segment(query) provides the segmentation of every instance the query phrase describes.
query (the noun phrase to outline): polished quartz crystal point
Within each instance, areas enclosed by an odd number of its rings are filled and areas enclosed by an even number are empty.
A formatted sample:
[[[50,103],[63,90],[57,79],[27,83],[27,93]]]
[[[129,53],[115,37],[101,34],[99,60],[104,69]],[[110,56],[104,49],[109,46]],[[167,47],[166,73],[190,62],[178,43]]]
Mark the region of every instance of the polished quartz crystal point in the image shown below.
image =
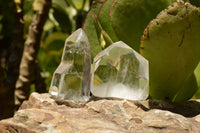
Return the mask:
[[[90,91],[90,75],[91,59],[89,45],[88,39],[86,35],[82,29],[79,29],[73,33],[66,40],[62,56],[61,62],[57,69],[56,70],[53,75],[49,92],[51,95],[60,100],[73,100],[79,102],[83,101],[87,101],[89,99]]]
[[[148,97],[149,93],[148,89],[149,81],[149,68],[148,61],[138,53],[127,45],[121,41],[120,41],[113,44],[101,52],[94,58],[92,74],[91,91],[94,96],[101,97],[109,97],[122,98],[132,100],[144,100]]]

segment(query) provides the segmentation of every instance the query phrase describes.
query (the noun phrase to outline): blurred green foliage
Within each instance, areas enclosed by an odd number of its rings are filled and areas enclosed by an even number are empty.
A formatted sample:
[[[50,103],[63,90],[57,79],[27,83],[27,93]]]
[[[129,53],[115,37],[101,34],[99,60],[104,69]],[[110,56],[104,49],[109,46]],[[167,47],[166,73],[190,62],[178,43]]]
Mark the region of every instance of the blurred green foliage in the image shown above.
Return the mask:
[[[59,64],[60,62],[63,49],[65,43],[65,39],[74,31],[79,27],[77,22],[81,23],[82,25],[92,2],[93,1],[99,1],[94,4],[93,3],[93,7],[87,16],[92,16],[93,13],[98,14],[99,8],[104,0],[53,0],[51,8],[49,12],[49,17],[45,24],[43,33],[41,41],[41,46],[39,51],[37,60],[42,68],[44,75],[46,78],[47,89],[49,88],[51,81],[53,73]],[[12,0],[7,0],[5,1],[1,0],[0,3],[0,42],[0,46],[1,58],[4,54],[3,49],[8,49],[10,44],[12,40],[12,35],[14,20],[15,19],[14,14],[14,4]],[[24,0],[24,8],[23,6],[24,14],[24,41],[28,36],[28,30],[30,25],[37,10],[40,10],[42,0]],[[95,37],[89,37],[90,42],[94,42],[91,46],[92,51],[91,52],[94,57],[98,52],[98,51],[102,50],[100,44],[98,47],[99,42],[97,42],[98,38],[99,37],[95,36],[96,32],[95,30],[91,30],[91,34],[90,35]],[[105,33],[113,33],[110,30],[110,25],[106,25],[106,20],[110,21],[109,18],[109,12],[101,12],[98,17],[101,18],[100,22],[105,30]],[[92,17],[87,17],[84,28],[89,30],[94,21]],[[199,0],[188,0],[193,4],[200,7]],[[195,98],[200,98],[200,89],[194,97]],[[112,5],[114,0],[108,0],[108,6]],[[113,35],[112,40],[116,41],[114,34]],[[109,7],[105,6],[102,8],[105,9]],[[117,16],[116,19],[120,19]],[[198,83],[200,79],[198,77]],[[82,20],[78,22],[77,20]],[[81,17],[82,19],[78,19]],[[189,1],[185,0],[183,1]]]
[[[97,2],[92,5],[90,10],[88,14],[83,28],[89,38],[90,45],[92,57],[93,59],[96,55],[96,54],[106,47],[111,44],[110,42],[122,41],[124,42],[137,51],[142,51],[140,48],[141,41],[141,37],[146,27],[148,27],[160,12],[165,10],[176,1],[180,3],[184,1],[189,2],[193,5],[198,6],[200,0],[196,0],[195,2],[191,0],[158,0],[154,1],[146,0],[105,0],[102,2]],[[188,82],[184,80],[180,85],[186,84],[187,88],[183,88],[188,91],[181,91],[180,95],[181,94],[183,98],[187,99],[191,97],[199,87],[196,82],[200,83],[198,79],[200,70],[196,68],[195,73],[196,79],[194,76],[189,85],[183,82]],[[167,100],[169,93],[163,93],[162,88],[166,87],[168,89],[165,89],[171,93],[174,91],[170,85],[175,85],[176,80],[178,81],[182,78],[188,76],[183,76],[172,80],[171,84],[168,79],[163,81],[168,83],[164,84],[159,80],[155,80],[155,84],[162,84],[164,87],[160,88],[158,87],[161,93],[160,94],[156,93],[157,97],[161,97],[161,94],[167,95],[166,98]],[[151,79],[152,75],[152,71],[158,73],[158,79],[167,78],[166,74],[160,75],[159,69],[153,69],[156,67],[150,67],[150,79]],[[165,46],[160,48],[156,48],[151,45],[147,45],[156,51],[152,53],[157,53]],[[160,64],[161,62],[158,58],[154,58],[158,63],[157,68],[161,68],[162,64]],[[198,63],[199,57],[197,54],[196,62],[190,58],[189,60],[194,62],[195,64]],[[194,98],[200,98],[199,92],[197,92]],[[163,72],[170,69],[166,67],[160,71]],[[156,87],[151,87],[153,80],[149,80],[151,82],[150,91]],[[179,69],[178,64],[172,68]],[[178,75],[178,70],[177,72],[172,74],[174,78],[177,73]],[[181,56],[184,61],[188,58]],[[166,43],[168,35],[164,39]],[[166,44],[169,49],[170,43]],[[173,64],[179,63],[176,60]],[[179,53],[176,49],[175,54]],[[197,22],[199,25],[198,21],[194,21],[192,20],[192,22]],[[170,50],[169,55],[173,53]],[[167,60],[171,61],[172,59],[168,58]],[[180,89],[180,87],[175,87],[176,89]],[[199,46],[197,42],[195,46]],[[159,55],[155,57],[163,57]],[[175,44],[176,39],[173,43],[171,44]],[[149,57],[153,58],[152,54]],[[194,71],[192,68],[191,73]],[[165,64],[164,66],[169,66]],[[154,92],[159,92],[158,90]],[[95,35],[95,31],[97,32]],[[152,41],[156,41],[156,39]],[[172,26],[173,24],[169,25]]]
[[[74,31],[78,28],[79,28],[76,23],[77,16],[80,15],[83,19],[89,9],[89,5],[90,1],[88,0],[53,0],[52,4],[52,8],[50,10],[49,14],[49,18],[46,23],[44,27],[44,30],[40,49],[38,55],[38,61],[44,72],[44,75],[46,78],[47,89],[49,89],[53,73],[56,69],[60,62],[63,49],[65,43],[65,39]],[[34,4],[32,4],[36,7],[32,9],[37,9],[40,0],[36,0]],[[80,22],[82,24],[83,22],[84,21]]]
[[[90,0],[53,0],[52,2],[52,6],[49,12],[49,17],[44,26],[44,29],[41,41],[41,47],[40,47],[37,60],[43,70],[43,75],[44,75],[46,79],[47,89],[49,89],[50,84],[53,73],[57,67],[59,65],[63,49],[65,42],[65,40],[68,36],[70,34],[78,28],[79,28],[76,23],[76,20],[78,15],[83,18],[87,15],[86,14],[89,9]],[[24,3],[24,39],[26,39],[28,35],[29,26],[31,23],[36,11],[40,10],[42,2],[42,0],[25,0]],[[83,22],[84,21],[79,22],[82,24]],[[1,25],[0,28],[1,30]]]
[[[84,20],[84,19],[79,20],[79,17],[85,18],[86,14],[90,7],[91,1],[87,0],[53,0],[52,7],[50,10],[49,14],[49,18],[46,23],[44,27],[43,38],[42,36],[41,45],[38,55],[38,61],[42,68],[43,68],[44,74],[46,78],[47,89],[49,88],[51,81],[53,73],[57,67],[59,65],[62,53],[63,47],[65,43],[65,39],[74,31],[78,28],[79,28],[79,24],[77,24],[77,20],[80,21],[81,25],[83,24]],[[34,11],[39,10],[41,0],[35,0],[33,3],[33,0],[30,0],[26,1],[24,6],[25,14],[25,30],[27,34],[28,28],[28,26],[31,22],[34,14]],[[104,21],[106,21],[105,17],[109,16],[107,12],[102,12],[102,14],[100,13],[98,17],[103,19],[100,19],[101,24],[104,24]],[[92,18],[92,20],[88,20],[91,22],[86,22],[85,25],[89,24],[90,28],[94,21]],[[97,3],[93,7],[98,6],[96,7],[98,8],[92,8],[92,10],[94,9],[93,13],[97,11],[94,10],[99,8],[98,7],[100,5],[102,5]],[[199,98],[200,96],[200,90],[199,93],[198,91],[194,97],[195,98]],[[98,48],[95,44],[95,47],[91,47],[92,51],[96,51],[94,49]],[[113,0],[109,0],[111,1],[107,1],[108,5],[113,3]],[[109,25],[102,25],[104,27],[108,26],[107,27],[109,28],[104,28],[105,30],[110,28]],[[105,0],[95,0],[103,2]],[[93,34],[97,34],[95,30]],[[30,8],[32,4],[33,8]],[[88,27],[84,25],[84,29],[86,27]],[[108,7],[104,6],[102,6],[106,8]],[[117,39],[113,39],[114,41]],[[164,7],[159,7],[162,8]],[[91,39],[93,38],[88,38]]]
[[[5,1],[1,0],[0,3],[0,45],[1,43],[0,48],[0,53],[1,57],[5,55],[7,53],[3,53],[6,52],[5,49],[8,49],[11,43],[12,39],[13,30],[14,22],[14,4],[12,0],[7,0]]]

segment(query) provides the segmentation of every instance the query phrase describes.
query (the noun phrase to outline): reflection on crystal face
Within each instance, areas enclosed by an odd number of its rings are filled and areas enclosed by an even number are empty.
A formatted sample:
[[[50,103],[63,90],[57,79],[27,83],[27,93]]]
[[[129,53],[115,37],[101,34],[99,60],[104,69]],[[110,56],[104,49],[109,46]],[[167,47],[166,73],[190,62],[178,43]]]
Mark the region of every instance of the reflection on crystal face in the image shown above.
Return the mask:
[[[124,43],[120,41],[120,42],[115,43],[110,46],[100,53],[94,58],[92,74],[91,90],[92,94],[98,97],[112,97],[123,98],[133,100],[143,100],[147,98],[149,94],[148,90],[149,78],[149,70],[148,61],[143,57],[127,45]]]
[[[58,99],[62,100],[69,99],[77,101],[86,101],[89,99],[90,89],[90,72],[91,60],[89,47],[89,43],[86,35],[82,29],[79,29],[76,31],[66,39],[66,40],[62,56],[61,63],[60,64],[54,73],[51,84],[49,92],[50,94]]]

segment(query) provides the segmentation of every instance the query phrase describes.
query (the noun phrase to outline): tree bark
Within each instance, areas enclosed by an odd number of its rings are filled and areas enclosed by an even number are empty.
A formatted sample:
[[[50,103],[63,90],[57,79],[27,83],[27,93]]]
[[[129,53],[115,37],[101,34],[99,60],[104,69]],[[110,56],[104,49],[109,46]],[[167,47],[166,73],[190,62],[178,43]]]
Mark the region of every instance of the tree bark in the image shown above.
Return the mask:
[[[0,70],[0,84],[1,82],[0,89],[0,119],[2,119],[7,118],[12,116],[14,112],[14,96],[15,84],[18,77],[19,71],[19,65],[21,60],[23,49],[23,32],[24,28],[23,17],[23,0],[19,0],[18,3],[14,3],[14,0],[13,3],[13,7],[15,12],[13,12],[15,15],[15,20],[12,38],[12,40],[9,51],[10,52],[9,55],[10,55],[7,61],[7,71],[5,75],[4,71],[5,72],[1,66]],[[6,77],[7,75],[7,79]]]
[[[13,115],[13,109],[14,101],[12,97],[13,96],[12,92],[14,92],[10,90],[6,82],[4,71],[2,67],[0,65],[0,120],[3,119],[10,117]]]
[[[29,34],[27,39],[25,43],[23,54],[21,62],[20,67],[19,77],[16,84],[15,97],[15,102],[16,106],[19,106],[22,102],[22,101],[27,99],[29,95],[30,89],[30,85],[34,82],[36,78],[42,78],[41,74],[37,74],[39,70],[35,67],[36,65],[36,59],[37,55],[40,45],[41,36],[43,31],[43,27],[48,17],[48,13],[51,6],[51,0],[43,0],[42,9],[37,12],[35,17],[33,20],[33,21],[29,27]],[[46,88],[39,88],[42,89],[46,90]],[[36,77],[36,75],[38,76],[40,77]],[[46,86],[41,86],[44,87]]]
[[[24,29],[23,12],[23,4],[24,0],[19,0],[18,3],[16,3],[15,23],[14,25],[13,36],[13,40],[11,44],[11,46],[9,50],[9,57],[8,62],[7,77],[7,81],[9,85],[14,91],[16,81],[19,75],[19,66],[21,61],[24,45],[23,33]]]
[[[15,22],[13,32],[13,40],[10,47],[9,51],[9,55],[7,67],[8,67],[7,72],[7,77],[6,81],[9,89],[8,88],[10,95],[9,93],[9,98],[6,99],[13,105],[9,105],[12,106],[12,109],[6,113],[12,112],[12,116],[13,115],[14,105],[14,95],[15,85],[19,75],[19,68],[22,56],[24,44],[23,34],[24,29],[23,12],[23,4],[24,0],[20,0],[16,3],[15,4]]]

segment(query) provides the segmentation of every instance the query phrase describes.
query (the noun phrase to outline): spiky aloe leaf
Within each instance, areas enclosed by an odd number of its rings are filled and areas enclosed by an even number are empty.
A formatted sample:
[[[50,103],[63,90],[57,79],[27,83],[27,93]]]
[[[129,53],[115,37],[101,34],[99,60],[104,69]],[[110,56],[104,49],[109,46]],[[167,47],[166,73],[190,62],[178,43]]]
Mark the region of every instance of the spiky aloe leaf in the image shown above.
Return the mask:
[[[158,99],[168,99],[172,100],[176,94],[183,86],[187,80],[192,74],[199,61],[200,57],[200,51],[199,53],[200,46],[199,44],[200,40],[199,36],[200,32],[200,9],[197,8],[188,3],[178,2],[170,6],[159,14],[156,19],[150,22],[148,26],[145,30],[142,38],[140,50],[141,54],[147,59],[149,60],[150,72],[150,97]],[[186,89],[191,89],[190,87]]]
[[[129,45],[131,47],[137,51],[139,51],[139,47],[141,38],[144,30],[150,21],[155,18],[158,13],[169,6],[172,2],[174,0],[116,0],[112,7],[111,12],[111,20],[112,26],[116,35],[118,39],[123,41]]]
[[[91,53],[91,57],[94,58],[98,52],[102,51],[100,44],[98,40],[98,38],[95,27],[94,22],[93,13],[97,14],[98,11],[100,6],[101,6],[103,2],[94,2],[91,7],[91,8],[88,13],[84,23],[83,25],[83,29],[88,37],[88,38],[90,45]]]

